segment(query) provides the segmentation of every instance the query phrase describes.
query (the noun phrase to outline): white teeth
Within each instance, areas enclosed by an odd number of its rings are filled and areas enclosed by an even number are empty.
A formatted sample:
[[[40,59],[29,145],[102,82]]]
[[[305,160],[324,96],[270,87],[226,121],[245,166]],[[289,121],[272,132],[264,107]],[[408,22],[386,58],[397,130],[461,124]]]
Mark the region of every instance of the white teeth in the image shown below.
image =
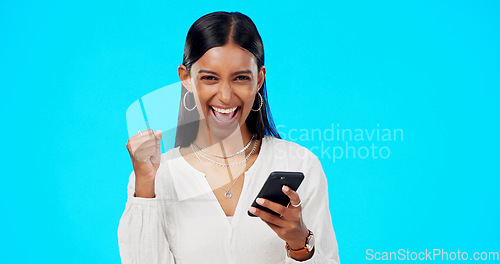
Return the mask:
[[[234,112],[237,108],[237,107],[232,108],[228,109],[223,109],[215,107],[212,106],[213,109],[218,112],[227,114],[230,113]]]

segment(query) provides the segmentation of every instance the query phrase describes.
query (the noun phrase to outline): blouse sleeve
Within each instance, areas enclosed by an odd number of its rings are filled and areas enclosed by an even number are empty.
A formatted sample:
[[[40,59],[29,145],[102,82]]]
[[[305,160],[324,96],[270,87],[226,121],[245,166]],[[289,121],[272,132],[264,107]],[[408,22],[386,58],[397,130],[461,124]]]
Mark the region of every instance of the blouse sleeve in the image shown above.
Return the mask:
[[[309,259],[304,261],[298,261],[286,256],[285,263],[290,264],[300,263],[307,264],[339,264],[338,247],[332,223],[329,207],[328,187],[326,177],[319,160],[315,155],[311,153],[310,165],[308,170],[304,172],[305,176],[304,182],[297,192],[302,200],[302,216],[307,227],[313,232],[315,240],[315,247],[313,256]],[[301,190],[302,186],[305,188]]]
[[[156,191],[156,198],[147,198],[135,197],[135,172],[131,173],[128,186],[128,198],[125,209],[119,223],[118,232],[118,241],[121,260],[123,264],[143,264],[175,263],[172,252],[170,251],[162,220],[161,205],[161,198]]]

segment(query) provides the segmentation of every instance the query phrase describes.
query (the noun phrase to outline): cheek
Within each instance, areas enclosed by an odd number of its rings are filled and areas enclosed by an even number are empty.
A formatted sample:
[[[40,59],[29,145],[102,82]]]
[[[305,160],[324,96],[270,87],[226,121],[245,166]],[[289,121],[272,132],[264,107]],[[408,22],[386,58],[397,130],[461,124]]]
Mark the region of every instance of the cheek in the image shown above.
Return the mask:
[[[205,104],[216,92],[217,89],[212,88],[209,86],[204,85],[199,83],[196,83],[193,88],[193,91],[201,104]]]
[[[245,104],[252,103],[254,96],[254,89],[247,87],[246,87],[242,89],[238,89],[236,93],[237,97],[239,97]]]
[[[253,106],[253,105],[255,98],[256,95],[252,95],[254,94],[250,92],[243,98],[245,98],[243,104],[244,102],[244,109],[243,109],[246,114],[250,113],[251,109]]]
[[[197,106],[198,114],[199,112],[200,116],[205,116],[208,114],[207,101],[209,97],[208,95],[207,97],[207,91],[203,89],[200,89],[200,86],[195,86],[197,87],[193,87],[193,91],[195,98]]]
[[[251,95],[250,94],[248,101],[247,100],[246,105],[250,108],[253,106],[254,100],[255,97]]]

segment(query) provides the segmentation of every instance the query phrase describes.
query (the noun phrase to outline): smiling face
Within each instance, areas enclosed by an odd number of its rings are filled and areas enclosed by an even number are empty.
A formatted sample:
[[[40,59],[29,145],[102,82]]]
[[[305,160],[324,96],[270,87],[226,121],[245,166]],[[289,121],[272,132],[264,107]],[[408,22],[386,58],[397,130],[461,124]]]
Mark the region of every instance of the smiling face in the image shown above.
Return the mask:
[[[250,133],[245,123],[253,105],[257,93],[263,83],[265,75],[265,67],[263,66],[258,71],[256,60],[252,53],[233,43],[228,43],[226,45],[209,49],[201,58],[192,65],[190,74],[184,65],[179,66],[179,75],[185,88],[194,93],[198,110],[208,129],[211,135],[221,139],[225,138],[240,126],[243,138],[250,137]]]

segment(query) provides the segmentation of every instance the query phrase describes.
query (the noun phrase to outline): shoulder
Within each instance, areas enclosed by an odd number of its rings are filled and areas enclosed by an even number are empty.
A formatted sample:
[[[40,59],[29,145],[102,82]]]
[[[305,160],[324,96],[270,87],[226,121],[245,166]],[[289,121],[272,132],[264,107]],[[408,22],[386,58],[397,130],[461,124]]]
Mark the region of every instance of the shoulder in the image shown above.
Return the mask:
[[[171,174],[172,174],[173,171],[177,171],[178,173],[180,169],[182,172],[182,159],[185,159],[184,158],[181,153],[179,147],[178,147],[170,149],[166,152],[161,154],[160,165],[157,174],[157,178],[167,177],[165,176]]]

